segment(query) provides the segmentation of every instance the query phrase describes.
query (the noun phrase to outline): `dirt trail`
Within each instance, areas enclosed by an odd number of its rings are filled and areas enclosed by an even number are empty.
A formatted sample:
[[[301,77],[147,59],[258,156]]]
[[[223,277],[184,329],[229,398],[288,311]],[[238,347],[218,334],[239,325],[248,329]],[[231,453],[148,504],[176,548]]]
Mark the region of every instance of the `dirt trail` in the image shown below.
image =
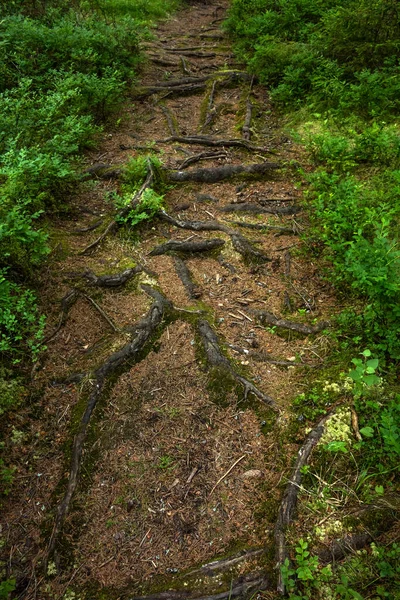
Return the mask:
[[[90,251],[80,255],[112,221],[112,207],[106,195],[119,187],[115,179],[102,180],[75,199],[74,217],[55,223],[57,243],[44,279],[49,340],[47,353],[35,375],[36,400],[24,416],[31,424],[19,462],[20,495],[6,507],[3,529],[12,550],[8,558],[13,573],[18,573],[19,598],[62,598],[67,590],[77,590],[76,598],[129,598],[174,589],[197,596],[225,593],[225,597],[243,597],[261,589],[273,589],[273,531],[284,484],[297,446],[281,436],[289,416],[289,401],[303,389],[307,369],[318,367],[324,321],[332,301],[310,261],[298,254],[301,223],[291,159],[301,160],[298,151],[278,130],[264,89],[243,72],[219,27],[227,2],[212,2],[206,5],[194,4],[157,28],[155,39],[146,43],[148,59],[139,89],[125,108],[120,129],[106,136],[100,149],[88,157],[89,166],[103,163],[117,168],[150,144],[159,152],[164,166],[182,172],[236,165],[278,163],[281,167],[244,179],[231,178],[213,183],[190,181],[177,184],[166,193],[165,215],[130,231],[119,229]],[[154,253],[155,248],[170,241],[191,243],[219,239],[213,251]],[[218,557],[233,558],[233,562],[198,569]],[[198,136],[207,136],[207,143],[226,140],[216,147],[202,145]],[[126,274],[110,282],[104,275]]]

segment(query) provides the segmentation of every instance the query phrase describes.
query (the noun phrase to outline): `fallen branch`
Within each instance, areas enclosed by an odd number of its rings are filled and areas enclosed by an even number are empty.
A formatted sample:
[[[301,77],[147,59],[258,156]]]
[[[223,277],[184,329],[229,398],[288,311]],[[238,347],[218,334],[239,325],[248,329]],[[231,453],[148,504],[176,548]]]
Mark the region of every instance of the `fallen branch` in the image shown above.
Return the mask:
[[[291,215],[296,214],[302,210],[299,206],[295,205],[289,206],[282,206],[270,207],[260,206],[259,204],[251,203],[233,203],[225,206],[220,209],[223,212],[247,212],[255,214],[276,214]]]
[[[242,461],[243,459],[247,457],[246,453],[239,458],[233,464],[218,480],[211,490],[209,494],[210,497],[214,491],[219,484],[225,479],[238,463]]]
[[[278,577],[277,591],[284,595],[286,591],[282,576],[282,568],[288,555],[286,545],[286,531],[293,519],[295,509],[300,485],[302,477],[302,469],[307,463],[313,449],[324,433],[324,425],[331,415],[331,413],[324,416],[320,421],[308,435],[304,443],[298,452],[297,459],[288,484],[285,490],[280,506],[274,534],[276,550]]]
[[[92,414],[103,391],[107,380],[123,366],[127,364],[131,366],[137,359],[146,344],[152,337],[163,319],[165,312],[173,306],[161,293],[144,284],[141,288],[155,300],[145,317],[133,327],[133,339],[120,349],[107,358],[104,364],[93,373],[93,389],[89,396],[85,411],[81,419],[78,431],[73,442],[71,464],[67,489],[63,499],[59,506],[53,529],[49,541],[47,551],[47,561],[53,553],[78,482],[78,475],[88,428]]]
[[[176,271],[184,286],[186,290],[189,299],[196,299],[201,297],[202,293],[201,289],[192,281],[191,274],[187,266],[183,260],[175,256],[174,262]]]
[[[287,329],[298,332],[305,335],[309,335],[318,333],[329,326],[329,322],[323,321],[315,325],[309,325],[298,323],[275,317],[273,314],[262,310],[251,310],[251,312],[262,324],[266,324],[280,328]]]
[[[100,287],[113,288],[119,287],[126,284],[127,282],[137,274],[142,272],[144,270],[142,266],[140,265],[133,268],[127,269],[120,273],[107,275],[97,276],[90,270],[86,270],[82,275],[87,281],[91,286],[96,286]]]
[[[225,165],[220,167],[216,167],[208,169],[200,169],[192,171],[171,171],[167,172],[167,178],[172,182],[184,182],[191,181],[207,183],[214,183],[240,175],[264,175],[272,170],[280,169],[280,165],[277,163],[264,162],[247,165]]]
[[[95,300],[89,296],[81,292],[82,296],[90,302],[99,313],[107,322],[111,327],[115,333],[118,332],[118,329],[110,318],[101,307],[97,304]]]
[[[217,238],[211,239],[196,241],[181,241],[171,240],[154,248],[149,254],[149,256],[155,256],[165,254],[172,252],[194,253],[201,252],[208,252],[217,248],[221,248],[225,244],[224,240]]]
[[[246,400],[250,392],[259,399],[270,406],[274,411],[279,412],[279,409],[274,400],[269,396],[260,391],[255,385],[245,378],[240,375],[234,368],[228,358],[224,356],[220,348],[218,338],[209,324],[206,320],[198,320],[198,329],[207,358],[208,363],[213,367],[219,368],[228,373],[231,377],[242,385],[244,389],[244,397]]]

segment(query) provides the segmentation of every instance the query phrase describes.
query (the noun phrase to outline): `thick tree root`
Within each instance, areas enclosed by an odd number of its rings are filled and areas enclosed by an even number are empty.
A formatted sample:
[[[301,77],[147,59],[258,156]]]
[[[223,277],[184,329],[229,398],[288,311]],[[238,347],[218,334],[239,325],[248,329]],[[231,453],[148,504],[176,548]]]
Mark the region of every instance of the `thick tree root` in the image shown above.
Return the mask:
[[[204,596],[201,597],[195,596],[189,592],[183,592],[169,591],[149,596],[138,596],[130,598],[130,600],[228,600],[232,598],[239,598],[245,600],[254,596],[256,592],[265,590],[270,587],[270,583],[267,577],[258,573],[253,573],[246,576],[243,576],[231,584],[227,590],[214,595]]]
[[[145,269],[140,265],[133,268],[127,269],[120,273],[107,275],[97,276],[90,270],[86,270],[82,275],[91,286],[95,286],[109,288],[114,288],[119,287],[124,285],[132,278],[137,274],[141,273]]]
[[[247,212],[255,214],[270,214],[293,215],[299,213],[302,209],[298,205],[288,206],[282,206],[270,207],[260,206],[259,204],[251,203],[235,203],[233,204],[229,204],[220,209],[223,212]]]
[[[208,252],[220,248],[225,244],[224,240],[219,238],[210,239],[197,241],[179,241],[171,240],[154,248],[149,254],[149,256],[155,256],[169,253],[170,252],[194,253],[203,252]]]
[[[159,211],[158,216],[164,220],[179,228],[197,231],[221,231],[227,234],[231,237],[232,243],[236,251],[242,255],[247,261],[257,264],[271,260],[262,252],[257,249],[243,236],[232,229],[216,221],[185,221],[178,219],[172,217],[163,211]]]
[[[188,168],[191,165],[197,162],[205,160],[211,160],[226,159],[228,156],[227,152],[223,150],[219,151],[209,152],[203,152],[189,157],[179,165],[178,169],[181,170]]]
[[[174,262],[176,271],[184,286],[187,293],[188,299],[196,299],[201,297],[202,293],[201,289],[192,280],[190,271],[184,261],[178,257],[175,257]]]
[[[235,250],[241,254],[246,261],[253,263],[258,264],[266,262],[273,260],[268,257],[262,252],[257,249],[243,236],[239,233],[231,233],[231,239]]]
[[[184,144],[204,146],[215,147],[235,147],[244,148],[250,151],[265,152],[272,152],[268,148],[256,146],[243,139],[215,139],[208,136],[194,135],[196,136],[172,136],[163,140],[159,140],[160,143],[165,143],[176,142]]]
[[[287,329],[306,335],[310,335],[318,333],[329,326],[329,322],[323,321],[315,325],[309,325],[298,323],[275,317],[273,314],[266,311],[258,310],[251,310],[252,314],[263,324],[266,324],[280,328]]]
[[[286,531],[293,519],[294,513],[296,507],[298,494],[302,476],[302,468],[307,464],[312,451],[324,433],[324,427],[331,414],[324,416],[312,431],[308,435],[303,445],[298,452],[297,459],[281,502],[274,534],[276,550],[278,577],[277,591],[284,595],[286,591],[281,572],[281,568],[288,557],[286,543]]]
[[[255,175],[262,176],[273,170],[279,169],[280,165],[276,163],[263,162],[265,163],[259,163],[247,165],[228,165],[207,169],[201,169],[190,171],[171,171],[167,172],[167,178],[172,182],[184,182],[191,181],[205,183],[214,183],[225,180],[238,175]]]
[[[64,523],[73,496],[78,482],[78,475],[80,467],[83,449],[91,416],[110,376],[114,374],[124,365],[134,363],[140,352],[151,338],[162,321],[166,311],[172,309],[172,304],[160,293],[149,286],[143,284],[142,289],[155,300],[146,316],[133,327],[133,337],[131,341],[110,356],[103,365],[96,370],[93,375],[93,389],[90,395],[76,435],[73,442],[71,465],[66,493],[59,507],[47,550],[47,559],[53,553]]]
[[[244,397],[246,400],[250,392],[260,400],[271,407],[275,412],[281,412],[274,399],[260,391],[256,386],[237,372],[234,368],[229,360],[224,355],[221,350],[218,338],[209,324],[206,320],[198,320],[198,330],[209,365],[213,367],[219,368],[228,373],[231,377],[242,385],[244,389]]]

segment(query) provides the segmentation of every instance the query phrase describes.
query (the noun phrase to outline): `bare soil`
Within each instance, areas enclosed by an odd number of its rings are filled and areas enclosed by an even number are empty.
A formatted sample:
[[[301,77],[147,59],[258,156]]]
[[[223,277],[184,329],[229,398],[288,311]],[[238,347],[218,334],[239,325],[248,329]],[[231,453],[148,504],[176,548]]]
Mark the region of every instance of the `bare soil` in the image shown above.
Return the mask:
[[[169,215],[186,220],[215,220],[236,230],[272,260],[260,265],[249,265],[234,248],[229,235],[221,231],[195,232],[177,228],[156,218],[133,231],[118,230],[89,254],[80,255],[114,217],[107,193],[118,189],[118,181],[97,181],[72,199],[73,214],[54,224],[54,249],[43,278],[43,307],[49,316],[47,333],[50,337],[59,323],[62,299],[73,288],[80,292],[32,377],[32,403],[9,427],[24,428],[26,438],[12,449],[18,492],[3,506],[2,533],[7,540],[6,559],[18,577],[18,599],[77,598],[131,598],[147,593],[178,588],[202,595],[229,590],[231,579],[273,568],[273,553],[249,554],[233,566],[227,578],[186,575],[202,564],[249,549],[269,547],[279,500],[297,446],[280,435],[290,416],[290,402],[305,386],[309,370],[319,366],[327,344],[323,334],[306,337],[261,326],[252,311],[258,308],[295,321],[310,323],[328,318],[335,309],[335,299],[297,236],[237,227],[231,221],[300,228],[303,217],[221,212],[227,204],[248,202],[275,207],[298,203],[297,176],[289,161],[303,162],[301,152],[280,130],[263,86],[241,80],[217,89],[213,104],[215,114],[205,133],[216,139],[241,138],[247,96],[255,106],[250,143],[270,149],[264,155],[239,148],[226,148],[226,158],[202,162],[190,168],[277,160],[284,167],[264,178],[211,184],[181,183],[168,191],[164,202]],[[210,88],[204,92],[182,96],[161,95],[127,101],[119,128],[106,134],[99,148],[87,156],[88,167],[99,162],[119,166],[142,152],[133,148],[153,142],[165,166],[175,169],[189,154],[204,152],[204,147],[161,142],[171,135],[160,100],[173,116],[180,135],[196,135],[202,130]],[[228,3],[223,0],[206,4],[194,3],[157,27],[154,40],[146,43],[149,58],[141,75],[141,84],[148,85],[185,77],[179,53],[165,49],[195,47],[215,57],[185,56],[186,65],[195,78],[224,69],[244,70],[234,59],[228,40],[202,36],[220,34],[219,24]],[[70,475],[72,441],[77,432],[93,381],[93,373],[131,338],[137,324],[153,303],[140,286],[145,282],[158,289],[181,311],[181,317],[164,323],[141,355],[110,378],[90,419],[79,468],[78,483],[53,551],[48,555],[48,544]],[[200,316],[207,319],[217,334],[223,352],[235,369],[277,402],[278,415],[250,394],[245,400],[241,386],[233,386],[208,365],[195,323]],[[168,240],[204,239],[218,237],[226,242],[221,252],[184,258],[202,297],[190,301],[170,255],[148,256],[153,247]],[[139,263],[148,269],[118,289],[88,287],[80,275],[89,268],[97,275],[120,272]],[[101,228],[77,234],[100,218]],[[172,63],[161,67],[159,59]]]

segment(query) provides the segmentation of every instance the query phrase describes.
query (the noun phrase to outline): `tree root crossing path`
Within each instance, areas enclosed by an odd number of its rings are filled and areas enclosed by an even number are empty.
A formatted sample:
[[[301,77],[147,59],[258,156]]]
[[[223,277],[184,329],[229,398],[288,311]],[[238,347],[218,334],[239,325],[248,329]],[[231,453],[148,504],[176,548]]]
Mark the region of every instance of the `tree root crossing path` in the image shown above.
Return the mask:
[[[55,223],[54,249],[43,277],[43,309],[48,313],[47,349],[32,375],[37,397],[32,429],[33,459],[19,470],[22,491],[5,513],[13,551],[9,557],[20,580],[20,598],[62,598],[73,589],[77,599],[118,598],[245,598],[265,589],[274,596],[283,590],[276,567],[286,559],[285,532],[293,517],[304,459],[291,471],[302,442],[286,436],[291,401],[303,390],[307,375],[320,366],[333,298],[304,249],[300,234],[304,224],[296,183],[301,151],[282,133],[264,88],[239,64],[221,27],[228,6],[225,0],[191,4],[157,28],[146,44],[147,63],[121,114],[118,127],[105,135],[98,150],[89,152],[83,190],[72,201],[72,213]],[[164,205],[152,219],[134,227],[122,225],[111,199],[124,187],[120,176],[129,160],[151,151],[160,158],[166,189]],[[155,175],[149,167],[148,177],[128,208],[140,205],[144,190],[152,186]],[[307,458],[323,429],[323,421],[305,442]]]

